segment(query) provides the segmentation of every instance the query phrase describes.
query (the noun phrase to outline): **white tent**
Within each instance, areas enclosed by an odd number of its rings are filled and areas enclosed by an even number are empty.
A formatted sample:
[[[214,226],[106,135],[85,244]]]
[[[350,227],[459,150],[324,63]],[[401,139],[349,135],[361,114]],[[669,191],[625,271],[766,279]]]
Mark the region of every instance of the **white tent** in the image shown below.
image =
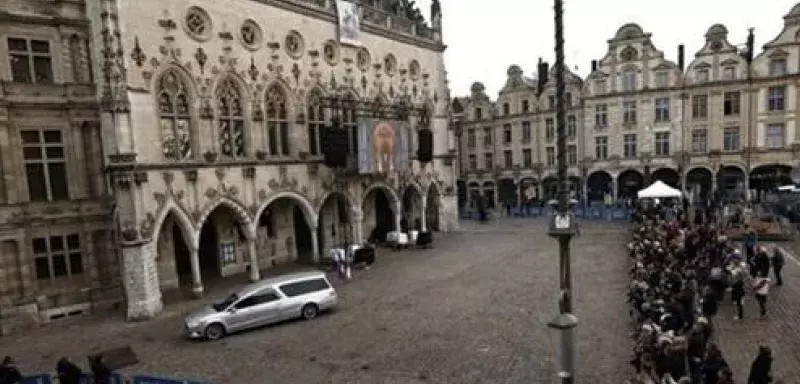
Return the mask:
[[[639,198],[681,198],[682,194],[680,190],[671,187],[659,180],[657,180],[648,187],[639,191],[637,194]]]

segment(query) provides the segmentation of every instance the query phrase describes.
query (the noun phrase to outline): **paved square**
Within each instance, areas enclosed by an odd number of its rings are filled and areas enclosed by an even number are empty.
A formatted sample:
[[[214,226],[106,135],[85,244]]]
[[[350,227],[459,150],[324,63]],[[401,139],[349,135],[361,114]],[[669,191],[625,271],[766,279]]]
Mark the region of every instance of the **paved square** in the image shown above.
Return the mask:
[[[193,302],[170,305],[163,316],[147,323],[126,323],[119,319],[96,319],[49,327],[29,334],[0,339],[0,351],[15,356],[26,372],[52,370],[60,355],[70,356],[82,364],[92,351],[130,344],[143,361],[130,371],[209,380],[218,383],[490,383],[549,383],[554,380],[553,339],[545,325],[556,313],[557,269],[557,249],[555,241],[546,236],[544,220],[510,219],[483,225],[466,221],[461,232],[443,235],[430,250],[382,251],[375,266],[370,271],[357,271],[354,281],[338,285],[342,302],[338,311],[310,322],[299,321],[238,334],[216,343],[192,342],[181,338],[182,312],[200,303]],[[628,223],[583,223],[583,235],[573,240],[573,271],[576,311],[580,324],[577,331],[579,382],[622,383],[630,374],[630,349],[628,308],[625,302],[628,262],[622,249],[628,237]]]

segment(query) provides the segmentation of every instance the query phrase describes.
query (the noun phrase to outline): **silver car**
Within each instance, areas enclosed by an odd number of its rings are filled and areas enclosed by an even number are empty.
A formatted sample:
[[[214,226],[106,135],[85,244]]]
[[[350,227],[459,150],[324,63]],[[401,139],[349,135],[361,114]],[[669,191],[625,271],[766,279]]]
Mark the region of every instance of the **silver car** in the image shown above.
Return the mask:
[[[230,333],[296,318],[313,319],[321,312],[333,308],[337,302],[337,294],[323,272],[315,271],[291,274],[263,280],[249,285],[221,302],[201,308],[190,313],[185,319],[185,328],[190,338],[204,338],[210,340],[216,340]]]

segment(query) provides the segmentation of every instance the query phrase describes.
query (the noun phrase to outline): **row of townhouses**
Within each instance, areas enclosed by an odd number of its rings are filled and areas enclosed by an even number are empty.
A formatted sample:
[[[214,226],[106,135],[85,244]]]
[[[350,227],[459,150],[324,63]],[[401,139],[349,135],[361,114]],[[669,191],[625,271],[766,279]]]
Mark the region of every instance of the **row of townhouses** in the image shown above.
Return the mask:
[[[623,25],[609,41],[606,56],[591,62],[591,73],[584,80],[565,67],[567,116],[565,129],[568,137],[565,157],[569,167],[570,186],[575,197],[590,202],[609,202],[631,197],[648,182],[658,179],[683,189],[692,199],[727,198],[737,199],[758,197],[757,193],[789,181],[791,171],[800,157],[799,100],[800,78],[800,7],[798,3],[784,18],[784,29],[759,52],[747,52],[746,45],[729,42],[726,26],[712,25],[705,34],[705,43],[690,62],[685,63],[683,45],[677,47],[677,62],[669,61],[663,52],[653,45],[651,35],[636,24]],[[473,83],[470,96],[454,98],[452,124],[459,141],[459,182],[462,189],[460,204],[471,202],[470,196],[481,195],[491,204],[513,204],[550,199],[556,192],[555,68],[541,61],[535,77],[527,77],[518,65],[509,66],[505,85],[493,101],[480,82]]]

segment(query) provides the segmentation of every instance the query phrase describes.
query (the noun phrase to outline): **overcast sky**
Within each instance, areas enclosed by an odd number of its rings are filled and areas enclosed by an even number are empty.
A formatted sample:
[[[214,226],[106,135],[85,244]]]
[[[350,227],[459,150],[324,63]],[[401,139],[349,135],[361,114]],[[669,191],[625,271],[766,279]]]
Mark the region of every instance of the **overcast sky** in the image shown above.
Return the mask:
[[[706,0],[671,0],[663,2],[652,0],[565,0],[565,51],[566,61],[570,68],[578,67],[578,72],[583,78],[589,72],[591,60],[603,57],[607,50],[607,42],[624,23],[633,22],[640,24],[646,33],[651,33],[654,44],[669,60],[677,61],[677,45],[686,44],[687,66],[704,42],[704,34],[712,24],[721,23],[729,29],[729,41],[735,45],[745,43],[748,27],[754,27],[757,53],[763,44],[773,39],[782,30],[783,18],[799,0],[762,0],[758,1]],[[467,96],[472,82],[483,82],[490,97],[494,98],[505,82],[507,67],[512,64],[519,64],[527,75],[532,77],[539,57],[553,64],[554,58],[553,0],[440,0],[443,8],[444,40],[448,46],[445,55],[452,96]],[[425,16],[429,16],[431,0],[417,0]]]

